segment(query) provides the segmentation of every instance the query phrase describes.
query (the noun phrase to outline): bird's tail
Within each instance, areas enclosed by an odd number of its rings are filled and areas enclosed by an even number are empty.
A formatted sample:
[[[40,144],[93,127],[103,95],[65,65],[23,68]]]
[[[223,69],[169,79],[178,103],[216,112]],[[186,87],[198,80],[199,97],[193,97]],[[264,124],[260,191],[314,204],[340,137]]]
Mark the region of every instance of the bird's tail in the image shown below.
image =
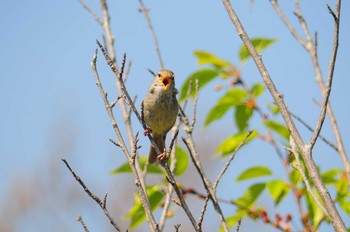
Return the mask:
[[[161,153],[164,151],[165,147],[165,135],[153,134],[152,135],[153,139],[157,145]],[[149,164],[152,164],[156,162],[157,162],[158,165],[158,161],[159,162],[157,158],[159,154],[158,155],[155,149],[151,144],[150,148],[149,157]]]

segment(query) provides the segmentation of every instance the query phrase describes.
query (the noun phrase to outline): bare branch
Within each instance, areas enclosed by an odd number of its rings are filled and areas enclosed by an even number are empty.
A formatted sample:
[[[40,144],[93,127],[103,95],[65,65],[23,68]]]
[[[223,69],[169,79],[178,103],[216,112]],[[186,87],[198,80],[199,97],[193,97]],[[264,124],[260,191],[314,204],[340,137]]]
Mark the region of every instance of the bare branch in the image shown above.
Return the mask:
[[[140,6],[141,6],[140,11],[141,12],[142,12],[148,24],[148,26],[152,34],[155,45],[155,47],[159,61],[161,69],[162,68],[164,68],[163,60],[162,59],[160,50],[159,45],[159,44],[155,31],[153,27],[152,22],[148,13],[149,11],[150,10],[145,7],[143,0],[139,0]]]
[[[279,93],[272,80],[262,60],[262,57],[258,53],[254,47],[240,21],[231,4],[230,0],[223,0],[223,3],[231,20],[235,27],[239,35],[247,48],[257,67],[267,88],[268,88],[278,107],[290,133],[301,153],[302,157],[304,161],[309,174],[317,189],[328,213],[333,226],[336,231],[346,231],[344,223],[338,212],[330,195],[327,189],[321,179],[316,166],[312,157],[312,151],[309,146],[305,145],[288,111],[286,104],[284,103],[283,96]]]
[[[164,167],[165,170],[167,174],[166,178],[169,183],[171,184],[177,195],[181,204],[181,206],[187,215],[193,226],[196,231],[202,231],[198,227],[192,214],[189,208],[182,195],[181,191],[177,185],[176,181],[173,175],[168,166],[167,162],[165,162]]]
[[[89,232],[89,231],[85,223],[82,218],[82,216],[78,215],[76,218],[76,219],[82,226],[84,230],[84,232]]]
[[[196,90],[195,94],[196,93],[195,95],[193,107],[193,117],[191,125],[192,129],[194,127],[196,120],[196,115],[197,109],[198,97],[199,85],[199,81],[200,80],[196,79],[195,92]]]
[[[203,227],[202,226],[202,222],[203,224],[204,217],[207,207],[209,200],[209,195],[207,195],[207,197],[205,199],[203,207],[201,211],[201,213],[197,223],[199,228]]]
[[[242,220],[243,219],[239,219],[237,223],[236,232],[239,232]]]
[[[169,147],[169,152],[171,155],[171,161],[170,170],[173,174],[176,167],[176,162],[177,162],[175,154],[176,152],[176,147],[174,147],[175,143],[176,143],[178,134],[179,133],[180,123],[181,125],[180,121],[177,121],[177,122],[173,128],[172,131],[175,131]],[[167,187],[167,195],[164,204],[162,213],[159,221],[159,225],[160,231],[163,231],[165,224],[166,218],[167,220],[167,215],[170,205],[172,199],[173,189],[170,183],[169,183]]]
[[[298,116],[292,112],[290,111],[289,110],[290,115],[298,121],[303,125],[309,130],[312,132],[314,131],[314,129],[302,119]],[[320,134],[319,133],[319,138],[323,140],[323,141],[337,152],[339,152],[338,148],[331,142],[323,136]]]
[[[138,189],[140,199],[145,210],[148,219],[150,223],[151,231],[159,231],[158,226],[155,220],[151,210],[146,191],[141,169],[140,170],[138,162],[135,162],[135,155],[132,156],[128,150],[125,144],[124,139],[119,128],[114,116],[111,106],[108,101],[107,97],[102,86],[96,67],[97,55],[97,51],[96,49],[91,65],[95,78],[96,83],[99,89],[105,105],[106,110],[112,123],[113,128],[116,134],[118,139],[118,143],[114,143],[115,145],[120,147],[123,151],[129,163],[135,178],[135,183]],[[97,41],[108,63],[114,72],[118,72],[116,67],[107,54],[100,43]],[[121,73],[123,72],[125,63],[125,58],[122,64]],[[125,87],[120,77],[123,88]],[[128,96],[128,100],[130,100],[130,96]],[[133,140],[129,143],[133,144]]]
[[[329,98],[331,90],[334,72],[337,54],[339,43],[339,27],[340,7],[340,3],[341,1],[339,0],[337,6],[338,18],[328,4],[327,6],[328,8],[335,21],[333,37],[333,46],[329,64],[327,79],[326,86],[323,95],[323,102],[321,106],[321,108],[320,115],[318,120],[317,125],[311,138],[309,143],[312,149],[320,133],[325,117]]]
[[[306,36],[307,40],[308,43],[306,45],[308,46],[305,48],[310,49],[311,49],[310,45],[312,45],[312,39],[311,34],[308,28],[307,23],[302,14],[300,9],[300,5],[299,0],[295,0],[295,15],[296,15],[303,30]]]
[[[277,0],[270,0],[271,5],[272,5],[279,16],[283,22],[289,30],[290,32],[297,40],[303,47],[306,47],[306,42],[304,40],[294,28],[290,22],[288,20],[280,8],[277,2]]]
[[[275,9],[277,13],[290,31],[297,40],[305,49],[308,53],[313,64],[316,76],[316,81],[320,89],[324,100],[326,96],[327,90],[323,81],[321,69],[318,60],[317,50],[318,42],[317,37],[317,33],[315,33],[315,39],[311,47],[312,43],[308,43],[309,46],[306,46],[306,42],[302,41],[293,31],[295,31],[282,12],[278,6],[276,0],[270,0]],[[345,168],[349,186],[350,184],[350,163],[347,155],[345,149],[335,117],[332,108],[329,102],[326,109],[336,141],[339,153]],[[336,0],[336,14],[328,5],[327,7],[330,13],[335,21],[335,32],[339,30],[341,2],[340,0]],[[302,25],[305,21],[303,17],[300,9],[299,0],[295,0],[295,6],[299,21],[304,30],[305,34],[309,36],[309,40],[311,40],[311,36],[309,31],[306,25]],[[336,33],[334,33],[333,46],[333,52],[334,50]],[[330,74],[331,69],[329,69]]]
[[[101,200],[100,198],[93,194],[81,179],[79,176],[77,176],[68,163],[65,159],[62,159],[66,166],[69,170],[78,183],[82,186],[84,190],[88,195],[91,198],[100,206],[104,213],[106,215],[110,222],[117,231],[121,231],[120,227],[119,227],[110,214],[108,210]],[[85,230],[85,227],[84,228]]]
[[[191,158],[202,180],[204,186],[207,191],[209,197],[213,204],[214,208],[218,215],[223,229],[228,232],[229,230],[224,217],[220,206],[217,199],[215,190],[210,182],[206,177],[205,175],[202,167],[192,139],[190,136],[188,136],[188,139],[182,138],[182,139],[186,146],[189,152]],[[190,132],[187,132],[187,135],[191,135],[190,134]]]
[[[112,62],[111,64],[110,60],[111,60],[108,55],[105,51],[101,44],[100,44],[98,40],[97,43],[105,57],[106,60],[114,74],[118,76],[119,81],[121,90],[125,97],[127,103],[131,108],[133,112],[142,126],[145,131],[147,127],[142,117],[136,108],[133,101],[132,101],[123,81],[122,75],[121,74],[123,70],[123,68],[121,68],[121,72],[119,73]],[[168,180],[174,188],[178,196],[182,206],[187,215],[195,229],[196,229],[196,224],[190,211],[187,205],[187,204],[183,198],[180,190],[176,184],[175,178],[169,168],[167,163],[166,161],[164,167],[166,171],[168,176],[167,177]],[[158,154],[162,154],[161,153],[157,145],[150,134],[147,135],[147,136]],[[152,221],[153,228],[156,228],[158,232],[159,228],[155,221],[154,221],[154,225]],[[123,59],[123,64],[125,64],[126,57],[125,53]],[[154,220],[153,216],[154,215],[150,212],[150,218],[152,215],[152,220]],[[147,208],[146,212],[151,209]],[[147,198],[147,202],[148,204],[148,200]]]
[[[103,26],[103,22],[101,18],[82,0],[79,0],[79,1],[83,8],[87,10],[94,18],[101,26]]]

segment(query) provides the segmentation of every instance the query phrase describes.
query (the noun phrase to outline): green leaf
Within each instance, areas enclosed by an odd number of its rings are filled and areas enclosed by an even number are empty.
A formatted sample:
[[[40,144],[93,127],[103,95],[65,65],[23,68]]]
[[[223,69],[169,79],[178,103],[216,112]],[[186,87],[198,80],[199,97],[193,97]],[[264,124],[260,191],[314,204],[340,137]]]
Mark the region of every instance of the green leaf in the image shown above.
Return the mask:
[[[239,132],[238,134],[231,136],[225,139],[219,146],[216,151],[216,154],[222,154],[222,156],[225,156],[234,151],[241,143],[247,134],[247,132]],[[250,142],[260,134],[254,130],[248,138],[247,138],[245,142],[246,144]]]
[[[127,215],[125,217],[126,219],[130,219],[130,228],[132,229],[136,227],[142,223],[146,220],[146,214],[143,207],[137,192],[134,195],[134,204]],[[158,186],[157,185],[150,187],[146,187],[147,193],[152,211],[159,207],[163,199],[164,195],[163,191],[160,190],[162,189]]]
[[[226,218],[226,222],[229,229],[230,229],[235,225],[236,225],[239,220],[243,218],[248,214],[247,210],[237,209],[236,214],[233,215]],[[220,230],[221,232],[224,231],[221,227]]]
[[[267,121],[264,123],[266,127],[275,132],[279,135],[284,138],[288,141],[289,141],[289,136],[290,134],[286,126],[283,125],[278,122],[271,120],[269,121]]]
[[[226,92],[219,100],[209,112],[206,117],[205,123],[205,127],[214,121],[219,119],[224,116],[227,111],[235,106],[239,105],[244,104],[244,101],[248,96],[247,92],[242,89],[238,88],[233,88]]]
[[[259,96],[264,92],[265,88],[262,84],[258,83],[254,85],[253,85],[251,90],[251,94],[255,97],[258,97]]]
[[[347,192],[345,195],[345,196],[338,200],[339,204],[343,210],[347,215],[350,215],[350,192]]]
[[[246,107],[246,105],[241,105],[236,107],[235,117],[235,121],[238,128],[240,132],[241,131],[242,131],[248,127],[248,122],[251,117],[253,114],[254,110],[251,108]]]
[[[204,51],[196,50],[198,51],[194,51],[194,55],[198,58],[198,64],[210,64],[217,68],[225,68],[231,65],[230,62],[229,62],[218,57],[206,51]]]
[[[129,164],[130,163],[126,162],[118,168],[112,171],[111,174],[129,173],[131,173],[131,169]],[[153,165],[149,165],[147,169],[147,173],[160,174],[165,174],[164,170],[159,166]],[[140,163],[141,169],[144,169],[145,165],[148,161],[148,157],[146,156],[142,156],[138,158]]]
[[[275,115],[279,114],[280,111],[279,110],[278,106],[274,104],[269,103],[268,105],[268,109],[270,110],[273,115]]]
[[[268,182],[267,181],[267,186],[266,186],[271,196],[274,201],[276,207],[282,200],[283,200],[288,193],[290,189],[289,185],[284,181],[282,180],[272,180]]]
[[[262,51],[272,44],[277,41],[276,39],[262,38],[252,38],[251,41],[258,53],[262,52]],[[241,62],[243,62],[247,60],[250,56],[250,54],[245,45],[243,44],[240,49],[239,52],[239,58]]]
[[[175,154],[176,158],[176,162],[175,175],[178,176],[182,175],[186,170],[188,166],[189,158],[189,157],[185,150],[178,146],[176,146],[176,152]]]
[[[271,175],[272,173],[270,169],[264,166],[255,166],[250,168],[249,168],[244,171],[238,176],[236,180],[237,182],[254,178]]]
[[[245,192],[242,197],[235,201],[236,204],[243,208],[252,206],[265,188],[266,184],[264,183],[257,183],[252,185],[245,191]]]
[[[195,72],[190,75],[185,81],[181,88],[179,100],[180,102],[184,100],[187,96],[188,89],[189,87],[189,83],[192,82],[190,95],[191,97],[195,96],[196,82],[197,78],[199,82],[199,90],[219,75],[219,71],[211,69],[203,69]]]
[[[295,169],[294,169],[289,173],[289,177],[291,181],[294,185],[296,185],[302,181],[302,177],[300,173],[300,172]]]
[[[315,229],[323,219],[323,215],[324,216],[322,211],[318,206],[314,200],[310,195],[308,192],[306,195],[306,203],[309,214],[309,217]],[[316,192],[314,191],[316,196],[318,196]],[[319,197],[319,201],[322,202],[320,198]]]
[[[337,175],[341,173],[341,170],[339,169],[332,169],[322,173],[321,176],[322,180],[326,185],[329,184],[333,184],[337,182],[337,178],[336,180]]]

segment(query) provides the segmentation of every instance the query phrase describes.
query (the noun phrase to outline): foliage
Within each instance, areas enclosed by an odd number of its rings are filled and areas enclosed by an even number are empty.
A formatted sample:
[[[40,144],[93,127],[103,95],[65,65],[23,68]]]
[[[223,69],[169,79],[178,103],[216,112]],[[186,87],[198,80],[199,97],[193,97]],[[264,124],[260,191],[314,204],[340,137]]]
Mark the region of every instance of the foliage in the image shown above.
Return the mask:
[[[284,123],[279,121],[279,110],[273,103],[269,102],[265,105],[259,104],[259,97],[265,93],[265,86],[261,83],[255,83],[250,86],[244,80],[239,69],[232,63],[209,52],[201,50],[193,52],[197,58],[198,64],[206,66],[189,75],[181,87],[179,101],[183,102],[188,97],[192,98],[195,94],[195,81],[199,80],[199,92],[216,79],[229,84],[227,89],[207,113],[204,124],[207,127],[220,120],[227,114],[231,114],[232,123],[236,126],[236,131],[223,140],[217,147],[215,154],[224,158],[233,152],[242,142],[248,130],[254,129],[249,138],[245,141],[246,145],[257,139],[264,141],[278,147],[284,145],[289,147],[289,132]],[[321,224],[329,222],[308,191],[304,183],[300,172],[293,168],[294,163],[288,153],[279,154],[282,166],[285,171],[286,178],[276,178],[277,173],[264,166],[249,167],[241,172],[236,179],[237,183],[245,182],[250,183],[241,196],[230,202],[237,208],[236,212],[226,218],[227,225],[231,228],[242,218],[248,217],[254,220],[260,220],[283,231],[291,231],[291,221],[300,218],[300,225],[316,231]],[[335,200],[347,215],[350,215],[350,194],[348,190],[345,172],[339,169],[331,169],[320,174],[325,185],[335,187],[337,194]],[[268,194],[276,207],[288,200],[295,199],[295,205],[303,208],[303,215],[295,217],[288,213],[284,217],[277,213],[274,218],[269,216],[267,211],[259,206],[259,198],[264,192]],[[126,218],[131,219],[131,228],[136,227],[146,219],[142,206],[137,196],[135,196],[135,201]],[[183,175],[186,171],[189,161],[187,152],[180,147],[176,147],[176,161],[175,176]],[[159,208],[163,200],[164,195],[159,186],[147,187],[147,190],[153,211]],[[253,38],[252,42],[260,53],[267,48],[277,40],[265,38]],[[245,63],[250,56],[243,44],[238,52],[240,61]],[[131,172],[128,163],[125,163],[111,173],[116,174],[127,173]],[[156,166],[149,166],[146,173],[164,176],[164,171]],[[254,117],[260,118],[264,129],[256,130],[256,125],[250,120]],[[187,193],[196,194],[201,200],[206,197],[191,189],[183,192],[185,197]],[[139,157],[142,170],[146,167],[147,157]],[[279,142],[275,141],[277,136]]]

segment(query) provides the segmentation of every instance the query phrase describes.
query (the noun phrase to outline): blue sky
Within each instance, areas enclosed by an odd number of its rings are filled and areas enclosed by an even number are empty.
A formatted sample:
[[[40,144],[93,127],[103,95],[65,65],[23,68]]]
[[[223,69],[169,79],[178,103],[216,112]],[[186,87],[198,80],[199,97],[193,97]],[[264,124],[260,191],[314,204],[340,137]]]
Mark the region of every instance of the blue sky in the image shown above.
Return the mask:
[[[124,156],[109,143],[108,138],[114,138],[113,131],[105,111],[89,65],[96,47],[95,39],[101,39],[102,29],[80,5],[78,1],[20,1],[2,1],[0,12],[1,45],[0,50],[1,77],[0,88],[0,99],[2,128],[0,134],[0,156],[1,160],[0,181],[0,215],[6,215],[5,220],[18,217],[16,231],[43,231],[61,224],[70,231],[81,229],[74,219],[77,214],[82,214],[92,229],[111,229],[98,208],[88,199],[63,166],[60,158],[66,158],[75,169],[98,194],[110,193],[112,203],[123,197],[131,206],[132,198],[114,190],[122,184],[132,191],[134,187],[131,177],[126,175],[116,176],[109,175],[110,171],[126,161]],[[158,37],[165,66],[176,73],[178,88],[189,74],[200,68],[193,54],[193,50],[206,50],[232,62],[242,68],[242,74],[249,84],[260,82],[260,77],[252,61],[241,66],[238,59],[238,52],[241,42],[220,1],[145,1],[146,6],[151,8],[150,14]],[[231,1],[251,37],[264,37],[277,38],[278,42],[263,53],[263,58],[272,77],[291,110],[314,126],[319,112],[312,99],[320,100],[320,94],[314,79],[314,74],[309,57],[282,24],[267,1],[256,1],[251,5],[246,1]],[[135,1],[109,1],[112,29],[116,37],[116,45],[119,63],[124,52],[133,63],[127,84],[132,95],[138,94],[138,106],[151,81],[147,68],[158,70],[159,66],[150,32],[142,14],[138,12],[139,2]],[[346,101],[349,97],[348,89],[350,84],[348,70],[350,58],[350,6],[348,1],[343,1],[340,43],[331,101],[343,138],[346,150],[349,151],[350,129],[350,107]],[[205,115],[223,93],[213,91],[214,84],[205,88],[199,97],[197,132],[195,134],[198,144],[207,143],[211,145],[203,157],[212,169],[207,172],[213,179],[220,168],[220,160],[211,157],[221,139],[237,132],[229,114],[221,121],[207,128],[202,128]],[[273,168],[277,177],[283,177],[282,168],[271,147],[257,143],[245,148],[233,163],[234,168],[226,174],[225,183],[218,191],[221,197],[228,198],[241,193],[242,186],[232,181],[243,170],[254,165],[266,165]],[[315,1],[303,1],[301,6],[310,29],[318,32],[320,65],[324,76],[327,72],[332,40],[333,22],[325,4],[334,5],[333,1]],[[318,141],[314,157],[324,170],[334,167],[342,167],[339,157],[322,143]],[[24,193],[20,198],[29,200],[28,211],[13,215],[4,211],[9,200],[19,199],[10,196],[17,187]],[[98,67],[104,85],[110,96],[115,96],[113,76],[99,52]],[[287,15],[297,27],[297,21],[293,14],[293,4],[281,3]],[[149,143],[143,136],[140,140],[142,154],[147,154]],[[327,119],[322,134],[334,141]],[[88,5],[101,15],[98,1],[87,1]],[[272,100],[267,92],[261,99],[261,105]],[[305,140],[311,134],[298,124]],[[266,195],[261,202],[263,206],[272,207]],[[70,194],[74,194],[74,207],[67,204]],[[286,205],[286,212],[295,210],[292,205]],[[136,131],[142,128],[135,122],[133,126]],[[225,212],[230,215],[232,208],[227,207]],[[127,214],[127,208],[123,209],[120,216]],[[259,119],[254,121],[259,129]],[[42,213],[47,213],[43,222]]]

